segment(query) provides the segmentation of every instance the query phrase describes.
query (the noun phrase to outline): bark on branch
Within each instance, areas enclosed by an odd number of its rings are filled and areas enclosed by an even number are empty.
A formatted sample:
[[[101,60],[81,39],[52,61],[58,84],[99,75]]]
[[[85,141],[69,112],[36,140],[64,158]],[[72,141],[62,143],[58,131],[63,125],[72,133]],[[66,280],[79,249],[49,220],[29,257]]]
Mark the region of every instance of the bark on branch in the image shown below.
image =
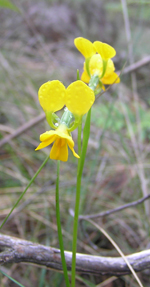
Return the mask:
[[[60,250],[52,247],[47,247],[43,245],[32,243],[32,242],[0,234],[0,250],[1,248],[0,257],[0,264],[11,263],[27,262],[32,263],[51,268],[57,270],[62,270]],[[77,253],[77,263],[76,268],[77,272],[88,273],[95,275],[102,274],[116,275],[120,275],[129,274],[130,271],[123,259],[119,257],[107,257],[97,256],[82,254]],[[150,268],[150,249],[144,251],[127,256],[127,258],[132,266],[136,272],[146,269]],[[72,253],[67,251],[65,253],[68,270],[72,269],[71,268]]]

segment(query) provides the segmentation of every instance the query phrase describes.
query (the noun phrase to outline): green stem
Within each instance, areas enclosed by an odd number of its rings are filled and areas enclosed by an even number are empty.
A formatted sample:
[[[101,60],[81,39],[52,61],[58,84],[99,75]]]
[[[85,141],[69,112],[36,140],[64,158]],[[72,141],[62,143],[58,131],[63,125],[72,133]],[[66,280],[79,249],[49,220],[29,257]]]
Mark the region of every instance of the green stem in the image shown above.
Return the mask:
[[[77,138],[78,144],[78,153],[80,157],[81,155],[81,140],[82,126],[82,119],[78,127],[78,140]]]
[[[79,212],[80,196],[80,191],[81,181],[82,173],[80,177],[79,175],[78,177],[79,173],[77,173],[77,177],[76,192],[76,196],[75,213],[74,219],[73,236],[73,244],[72,248],[73,252],[72,258],[72,286],[74,286],[73,284],[75,284],[75,276],[76,258],[76,251],[77,239],[78,221]],[[78,127],[78,153],[80,157],[81,157],[81,142],[82,124],[82,120]],[[78,161],[78,172],[79,170],[81,158],[80,159]]]
[[[32,183],[35,179],[44,166],[47,162],[49,158],[49,155],[44,161],[38,170],[32,178],[27,186],[17,201],[9,213],[4,220],[0,226],[0,230],[1,229],[11,214],[15,208],[16,208],[20,201],[23,197],[26,192],[31,185]]]
[[[72,256],[72,276],[71,287],[75,287],[75,282],[76,264],[76,258],[77,240],[78,223],[79,211],[80,200],[81,182],[82,175],[85,159],[88,143],[88,141],[90,133],[90,125],[91,113],[91,109],[90,109],[87,115],[87,116],[83,132],[83,143],[81,156],[79,161],[78,164],[77,182],[76,187],[76,194],[75,211],[74,218],[73,233],[73,237]]]
[[[77,179],[76,190],[76,198],[75,209],[74,220],[73,231],[73,235],[72,254],[72,266],[71,287],[75,287],[75,282],[76,266],[76,255],[77,243],[77,239],[78,223],[79,210],[80,198],[81,182],[81,175],[80,177],[78,173]]]
[[[73,235],[72,254],[72,266],[71,283],[71,287],[75,287],[75,283],[76,265],[76,258],[77,240],[78,224],[79,210],[80,200],[81,182],[84,165],[86,154],[90,132],[91,111],[91,109],[90,109],[87,115],[86,120],[83,131],[83,135],[82,152],[81,149],[81,126],[79,126],[78,131],[78,149],[80,157],[79,161],[78,162],[77,181],[76,186],[76,193],[75,212],[74,216]],[[94,92],[96,88],[99,81],[99,77],[96,75],[94,75],[91,79],[89,85],[90,89],[91,88]]]
[[[57,220],[58,236],[59,242],[61,255],[62,265],[64,273],[65,280],[66,284],[67,287],[70,287],[70,284],[67,271],[67,267],[65,257],[63,241],[62,235],[61,224],[60,213],[59,196],[59,179],[60,165],[60,161],[58,161],[57,164],[57,172],[56,189],[56,216]]]

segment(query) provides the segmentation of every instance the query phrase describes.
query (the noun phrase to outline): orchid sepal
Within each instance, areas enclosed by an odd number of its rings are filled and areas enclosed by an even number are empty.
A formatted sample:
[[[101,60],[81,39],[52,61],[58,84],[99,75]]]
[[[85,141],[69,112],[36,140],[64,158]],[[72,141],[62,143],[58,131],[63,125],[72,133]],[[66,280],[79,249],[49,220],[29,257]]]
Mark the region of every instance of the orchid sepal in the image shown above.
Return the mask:
[[[57,129],[58,126],[60,122],[60,118],[54,113],[50,111],[45,111],[46,119],[51,128],[56,129]]]
[[[85,64],[86,70],[89,76],[90,77],[91,77],[89,65],[91,57],[85,59]]]
[[[100,77],[98,78],[101,79],[104,77],[107,67],[107,62],[109,61],[102,59],[103,65],[103,71]]]
[[[70,133],[78,127],[82,119],[82,116],[76,115],[74,115],[75,120],[73,122],[68,129],[69,134]]]

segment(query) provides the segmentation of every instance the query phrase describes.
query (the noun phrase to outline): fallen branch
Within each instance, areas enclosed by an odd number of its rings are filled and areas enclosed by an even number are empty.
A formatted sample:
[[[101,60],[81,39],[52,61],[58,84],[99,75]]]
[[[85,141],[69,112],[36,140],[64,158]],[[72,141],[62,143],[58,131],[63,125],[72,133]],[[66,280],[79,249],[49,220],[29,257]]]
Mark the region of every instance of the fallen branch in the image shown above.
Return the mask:
[[[145,65],[149,64],[150,62],[150,55],[149,55],[147,56],[146,56],[142,59],[137,62],[134,63],[124,68],[123,73],[124,74],[126,74],[134,71],[140,68]]]
[[[12,139],[19,136],[20,135],[29,129],[36,125],[40,122],[45,119],[45,114],[44,112],[42,113],[38,116],[37,116],[29,121],[18,128],[13,133],[8,135],[1,140],[0,141],[0,147],[1,147],[5,144],[7,143]]]
[[[32,263],[47,267],[56,270],[62,270],[60,250],[55,248],[49,247],[13,237],[0,234],[0,247],[1,251],[0,256],[0,264],[11,263],[17,263],[21,262]],[[130,270],[124,261],[121,257],[107,257],[97,256],[82,254],[77,253],[77,263],[76,268],[77,272],[92,274],[94,275],[105,274],[120,276],[121,275],[130,274]],[[136,272],[146,269],[150,268],[150,249],[141,252],[135,253],[126,257]],[[65,251],[66,262],[69,271],[71,269],[72,253],[68,251]]]
[[[79,220],[90,219],[101,217],[104,217],[112,214],[118,212],[127,208],[133,207],[137,205],[142,203],[150,198],[150,194],[147,195],[141,198],[136,201],[134,201],[130,203],[120,206],[114,209],[109,210],[95,214],[87,215],[81,215],[79,216]],[[73,213],[72,209],[71,212]]]

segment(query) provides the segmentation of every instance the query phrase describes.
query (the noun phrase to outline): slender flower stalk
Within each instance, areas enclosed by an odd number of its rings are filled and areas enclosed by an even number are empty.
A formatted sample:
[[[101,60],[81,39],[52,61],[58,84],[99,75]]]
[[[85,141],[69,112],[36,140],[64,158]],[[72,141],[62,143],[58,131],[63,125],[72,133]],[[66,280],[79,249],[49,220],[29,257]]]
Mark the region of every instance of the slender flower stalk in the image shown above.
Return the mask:
[[[88,143],[89,138],[90,134],[90,130],[91,112],[91,108],[88,112],[83,132],[83,140],[81,154],[79,152],[80,158],[78,162],[77,180],[76,187],[76,192],[75,211],[74,216],[73,235],[72,254],[72,264],[71,283],[71,287],[75,287],[75,283],[76,265],[76,258],[77,242],[78,222],[79,212],[80,200],[81,186],[81,182],[82,176],[85,160]],[[92,90],[95,90],[95,86],[96,87],[99,80],[97,76],[97,74],[94,79],[94,76],[89,84],[89,85]],[[78,143],[80,146],[78,149],[79,151],[81,148],[81,141],[80,142],[81,136],[81,129],[79,129],[78,134]]]
[[[77,241],[78,224],[79,210],[80,202],[81,184],[82,175],[84,164],[88,142],[90,131],[90,123],[91,113],[91,109],[90,109],[87,115],[87,117],[84,129],[83,145],[81,155],[80,161],[79,159],[78,164],[77,180],[76,187],[76,194],[75,211],[74,216],[73,235],[72,254],[72,268],[71,281],[71,287],[75,287],[75,283],[76,265],[76,259]]]
[[[59,200],[59,182],[60,166],[60,162],[58,159],[57,164],[57,172],[56,189],[56,216],[57,220],[58,236],[60,249],[61,255],[62,265],[65,279],[66,285],[68,287],[70,287],[69,276],[68,278],[67,267],[65,258],[64,247],[63,240],[61,226],[60,207]]]

